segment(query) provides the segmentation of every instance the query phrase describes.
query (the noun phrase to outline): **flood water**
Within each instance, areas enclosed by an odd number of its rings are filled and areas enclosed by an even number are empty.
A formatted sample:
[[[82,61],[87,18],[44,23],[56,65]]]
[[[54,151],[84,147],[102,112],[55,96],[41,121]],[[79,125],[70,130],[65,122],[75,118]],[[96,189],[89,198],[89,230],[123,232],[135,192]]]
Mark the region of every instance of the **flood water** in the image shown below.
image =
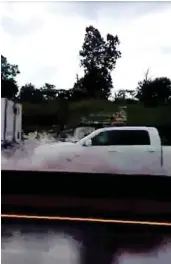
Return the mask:
[[[126,264],[169,264],[171,260],[171,230],[160,228],[154,229],[151,227],[123,225],[89,224],[74,224],[64,223],[66,224],[50,222],[46,223],[41,221],[37,222],[27,223],[23,220],[19,223],[7,223],[2,220],[2,264],[72,264]]]

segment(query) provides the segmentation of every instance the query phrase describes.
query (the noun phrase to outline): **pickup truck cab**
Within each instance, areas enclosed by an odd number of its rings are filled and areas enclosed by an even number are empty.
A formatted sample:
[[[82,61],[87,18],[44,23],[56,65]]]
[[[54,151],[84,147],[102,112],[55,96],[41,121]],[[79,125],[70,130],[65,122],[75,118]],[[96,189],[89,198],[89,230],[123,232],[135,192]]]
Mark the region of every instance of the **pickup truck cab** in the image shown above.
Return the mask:
[[[156,128],[150,127],[130,127],[126,126],[122,127],[108,127],[99,129],[94,131],[87,136],[75,143],[58,143],[44,147],[39,147],[35,150],[35,154],[39,155],[43,155],[43,152],[50,157],[52,155],[54,156],[56,151],[60,157],[60,153],[67,153],[66,158],[70,154],[76,154],[84,156],[86,152],[90,154],[93,153],[95,158],[99,155],[104,158],[105,161],[107,161],[109,166],[121,169],[121,173],[133,173],[166,174],[170,173],[171,177],[171,168],[170,164],[171,158],[171,147],[162,147],[160,137],[158,132]]]
[[[171,159],[171,147],[162,147],[160,137],[158,132],[156,128],[150,127],[111,127],[99,129],[95,131],[86,137],[80,140],[77,144],[79,144],[86,147],[86,146],[99,152],[106,152],[108,156],[109,162],[115,163],[125,170],[129,169],[137,171],[142,170],[161,172],[161,169],[168,167],[169,163],[169,153]],[[164,156],[165,148],[167,148],[167,157]]]

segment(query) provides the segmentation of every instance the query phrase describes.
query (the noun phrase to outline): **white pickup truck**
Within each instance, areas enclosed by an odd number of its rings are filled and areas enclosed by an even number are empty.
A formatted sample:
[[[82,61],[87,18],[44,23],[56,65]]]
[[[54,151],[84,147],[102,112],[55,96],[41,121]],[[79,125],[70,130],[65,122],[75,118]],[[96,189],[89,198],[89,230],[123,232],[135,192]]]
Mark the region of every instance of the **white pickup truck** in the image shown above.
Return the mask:
[[[33,159],[35,162],[39,160],[39,164],[42,162],[48,163],[47,167],[50,169],[52,167],[57,169],[59,168],[69,170],[77,170],[86,171],[88,166],[94,166],[91,164],[96,164],[95,168],[96,172],[99,164],[99,168],[98,172],[110,172],[113,168],[113,172],[118,173],[153,174],[162,174],[171,176],[171,146],[162,146],[159,134],[156,128],[150,127],[112,127],[102,128],[94,131],[87,136],[75,143],[57,143],[50,145],[41,146],[35,149]],[[74,169],[66,164],[61,167],[62,161],[63,163],[65,158],[70,164],[75,164]],[[95,162],[99,159],[99,163]],[[106,169],[102,169],[103,166]]]

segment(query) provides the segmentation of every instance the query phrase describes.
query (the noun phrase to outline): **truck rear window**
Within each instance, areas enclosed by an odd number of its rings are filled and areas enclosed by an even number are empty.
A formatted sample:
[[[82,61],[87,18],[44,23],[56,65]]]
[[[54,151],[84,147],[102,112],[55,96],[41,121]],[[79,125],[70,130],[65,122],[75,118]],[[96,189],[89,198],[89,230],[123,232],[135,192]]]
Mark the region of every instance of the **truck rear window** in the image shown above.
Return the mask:
[[[114,130],[112,131],[105,131],[100,133],[92,139],[92,145],[97,146],[103,145],[107,146],[112,145],[128,145],[126,146],[133,145],[150,145],[150,139],[149,134],[147,131],[143,130]]]
[[[150,145],[150,139],[149,134],[147,131],[143,130],[116,130],[114,131],[109,131],[110,137],[109,135],[112,144],[110,145]]]

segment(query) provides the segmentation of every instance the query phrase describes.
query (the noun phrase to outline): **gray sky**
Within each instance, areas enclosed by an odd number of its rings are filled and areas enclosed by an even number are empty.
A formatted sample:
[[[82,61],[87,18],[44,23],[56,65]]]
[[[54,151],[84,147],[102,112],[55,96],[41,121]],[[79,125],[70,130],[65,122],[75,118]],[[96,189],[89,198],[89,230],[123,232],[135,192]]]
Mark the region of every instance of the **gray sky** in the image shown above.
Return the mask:
[[[169,31],[171,23],[171,2],[166,2],[161,2],[41,2],[16,2],[0,3],[0,31],[2,43],[1,44],[1,53],[12,63],[18,63],[21,73],[17,78],[20,86],[30,82],[39,87],[46,82],[56,85],[57,88],[72,88],[77,73],[81,75],[82,73],[79,67],[79,53],[84,39],[85,27],[91,25],[98,28],[104,37],[108,33],[118,35],[121,43],[120,50],[122,53],[122,58],[117,61],[116,68],[112,73],[113,81],[115,89],[135,89],[138,81],[142,79],[147,69],[150,68],[150,77],[163,76],[171,77],[171,35]]]

